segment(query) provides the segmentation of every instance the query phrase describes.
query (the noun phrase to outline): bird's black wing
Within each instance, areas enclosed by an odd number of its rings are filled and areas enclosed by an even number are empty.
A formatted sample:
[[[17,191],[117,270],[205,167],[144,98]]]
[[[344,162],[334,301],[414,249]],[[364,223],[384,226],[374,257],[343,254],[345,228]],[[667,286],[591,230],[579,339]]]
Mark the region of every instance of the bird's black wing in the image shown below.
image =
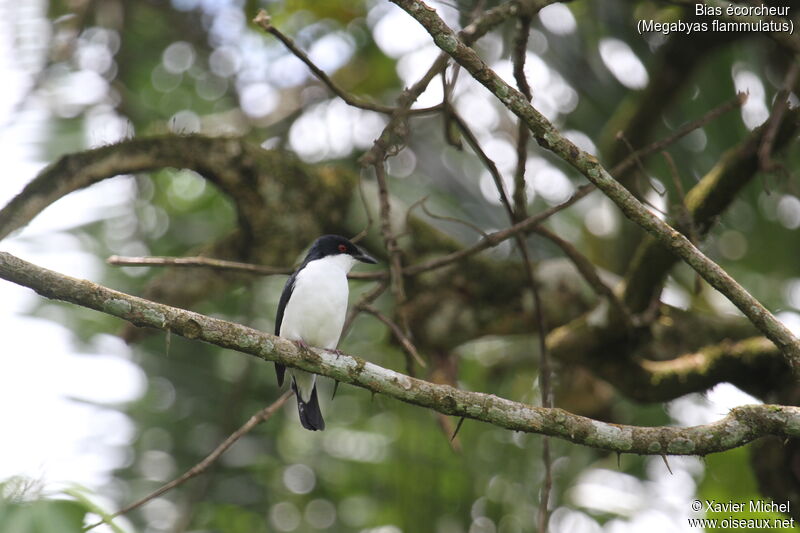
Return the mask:
[[[275,321],[275,335],[279,335],[286,306],[294,289],[297,273],[297,271],[290,276],[285,285],[282,294],[280,298]],[[275,363],[276,374],[279,387],[283,385],[285,372],[286,368],[283,364]]]

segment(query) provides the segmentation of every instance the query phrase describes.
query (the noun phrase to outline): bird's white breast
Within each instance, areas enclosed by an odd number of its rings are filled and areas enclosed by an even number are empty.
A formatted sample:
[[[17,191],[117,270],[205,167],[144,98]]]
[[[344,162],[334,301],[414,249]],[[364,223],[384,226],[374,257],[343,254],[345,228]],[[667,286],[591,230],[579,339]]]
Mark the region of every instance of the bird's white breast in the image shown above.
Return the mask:
[[[297,275],[294,288],[285,309],[280,335],[293,340],[300,340],[311,346],[328,349],[336,349],[346,316],[349,293],[347,275],[355,260],[350,256],[345,254],[327,257],[309,262]]]

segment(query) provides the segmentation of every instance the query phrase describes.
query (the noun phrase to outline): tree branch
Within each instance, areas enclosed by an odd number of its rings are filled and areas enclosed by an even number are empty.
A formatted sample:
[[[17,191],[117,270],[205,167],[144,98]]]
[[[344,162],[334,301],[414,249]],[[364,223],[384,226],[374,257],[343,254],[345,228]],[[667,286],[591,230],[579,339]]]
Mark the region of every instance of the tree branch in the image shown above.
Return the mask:
[[[127,257],[114,255],[105,260],[108,264],[116,266],[168,266],[201,267],[242,272],[265,276],[270,275],[285,275],[293,273],[293,267],[276,267],[252,264],[200,256],[192,257],[171,257],[157,256]]]
[[[204,472],[213,464],[234,444],[258,425],[266,421],[293,395],[292,391],[285,391],[276,401],[251,416],[247,422],[230,435],[206,457],[179,477],[165,484],[144,497],[122,508],[99,522],[86,527],[83,531],[88,531],[100,525],[140,507],[152,500]]]
[[[287,275],[292,273],[296,267],[277,267],[219,259],[201,256],[189,257],[145,256],[133,257],[113,255],[106,260],[107,263],[116,266],[126,266],[201,267],[247,273],[263,276],[274,275]],[[373,272],[348,272],[348,279],[369,280],[378,280],[386,278],[388,274],[384,271],[377,271]]]
[[[265,10],[261,9],[253,20],[254,23],[283,43],[286,48],[306,65],[319,80],[346,103],[353,107],[385,114],[393,114],[397,108],[381,104],[368,102],[349,94],[335,83],[325,72],[312,62],[308,55],[299,48],[294,41],[272,25],[271,18]],[[411,111],[409,113],[418,114],[430,113],[438,110],[438,105],[430,108]]]
[[[437,46],[449,54],[504,104],[510,110],[526,122],[540,145],[550,150],[578,170],[611,199],[627,217],[650,233],[699,273],[703,278],[724,295],[768,337],[779,347],[796,374],[800,375],[800,341],[756,299],[720,267],[699,250],[682,234],[655,216],[624,187],[612,177],[594,156],[583,151],[563,135],[514,88],[507,83],[485,64],[475,51],[465,45],[431,8],[419,0],[391,0],[412,16],[429,32]]]
[[[762,436],[800,437],[800,408],[788,406],[754,405],[735,408],[722,420],[706,425],[687,428],[667,427],[638,427],[605,423],[569,413],[561,409],[535,407],[483,393],[463,391],[447,385],[438,385],[383,368],[356,357],[312,348],[302,348],[294,342],[233,323],[150,301],[107,288],[89,281],[69,277],[29,263],[5,252],[0,252],[0,278],[31,288],[45,297],[69,302],[116,316],[139,326],[166,330],[189,339],[195,339],[322,375],[448,415],[467,417],[512,430],[549,435],[594,448],[646,455],[703,455],[738,447]]]
[[[765,124],[756,129],[738,145],[725,152],[714,167],[686,194],[685,202],[692,220],[690,228],[679,224],[678,229],[686,234],[693,229],[699,238],[704,237],[720,214],[730,205],[742,189],[753,179],[759,168],[758,151],[769,125]],[[657,238],[651,237],[642,242],[631,262],[630,268],[626,276],[625,292],[623,299],[632,312],[637,313],[647,307],[656,293],[660,292],[664,280],[677,259]],[[800,117],[800,110],[796,109],[788,112],[774,144],[775,151],[786,146],[796,130]]]

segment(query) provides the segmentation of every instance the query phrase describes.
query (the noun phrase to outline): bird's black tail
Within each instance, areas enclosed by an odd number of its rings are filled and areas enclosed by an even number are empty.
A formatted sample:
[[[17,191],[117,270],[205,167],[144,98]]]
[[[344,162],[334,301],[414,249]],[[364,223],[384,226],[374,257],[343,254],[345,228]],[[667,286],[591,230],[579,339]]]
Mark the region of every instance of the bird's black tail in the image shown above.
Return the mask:
[[[293,377],[292,382],[292,389],[294,390],[297,401],[299,416],[302,426],[306,429],[314,431],[326,429],[319,405],[317,394],[316,384],[314,384],[310,398],[308,402],[304,402]]]

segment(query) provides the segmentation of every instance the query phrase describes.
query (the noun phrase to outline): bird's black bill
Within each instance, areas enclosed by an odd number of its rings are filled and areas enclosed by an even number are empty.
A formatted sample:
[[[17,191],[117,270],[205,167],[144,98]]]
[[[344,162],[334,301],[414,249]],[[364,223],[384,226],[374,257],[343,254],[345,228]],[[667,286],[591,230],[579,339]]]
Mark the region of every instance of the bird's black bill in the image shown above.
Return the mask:
[[[359,254],[352,256],[357,260],[366,263],[372,264],[376,264],[377,260],[359,248]]]

